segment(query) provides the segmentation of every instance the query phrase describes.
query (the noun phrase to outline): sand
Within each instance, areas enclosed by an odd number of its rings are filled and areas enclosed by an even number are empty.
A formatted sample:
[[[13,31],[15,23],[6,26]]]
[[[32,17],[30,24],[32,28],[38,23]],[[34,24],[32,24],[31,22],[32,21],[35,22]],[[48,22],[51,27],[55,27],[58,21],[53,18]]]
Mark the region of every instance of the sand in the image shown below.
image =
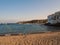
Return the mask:
[[[8,35],[4,36],[0,36],[0,45],[60,45],[60,32],[48,32],[44,33],[39,33],[33,34],[21,35],[16,35],[14,36],[15,35],[12,36]]]

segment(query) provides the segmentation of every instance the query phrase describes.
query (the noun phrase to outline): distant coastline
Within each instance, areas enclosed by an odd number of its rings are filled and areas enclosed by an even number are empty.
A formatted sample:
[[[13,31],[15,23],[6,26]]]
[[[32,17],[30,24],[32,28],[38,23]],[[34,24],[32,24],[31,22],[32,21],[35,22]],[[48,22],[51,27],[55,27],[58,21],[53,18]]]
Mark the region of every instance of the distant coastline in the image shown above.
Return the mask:
[[[47,21],[47,19],[43,19],[45,20],[36,20],[24,21],[20,21],[16,23],[18,24],[40,24],[48,22]]]
[[[27,21],[17,22],[17,24],[43,24],[47,26],[57,26],[55,27],[60,26],[60,11],[59,11],[55,12],[55,13],[48,16],[47,15],[47,19],[39,20],[33,20]]]

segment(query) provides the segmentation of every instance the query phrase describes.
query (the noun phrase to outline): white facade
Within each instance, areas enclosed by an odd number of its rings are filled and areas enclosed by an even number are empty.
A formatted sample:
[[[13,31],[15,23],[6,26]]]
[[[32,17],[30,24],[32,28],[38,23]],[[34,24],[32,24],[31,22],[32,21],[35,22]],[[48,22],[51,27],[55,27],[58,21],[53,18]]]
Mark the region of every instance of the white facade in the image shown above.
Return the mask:
[[[56,13],[48,16],[48,23],[54,24],[59,23],[60,23],[60,12],[56,12]]]

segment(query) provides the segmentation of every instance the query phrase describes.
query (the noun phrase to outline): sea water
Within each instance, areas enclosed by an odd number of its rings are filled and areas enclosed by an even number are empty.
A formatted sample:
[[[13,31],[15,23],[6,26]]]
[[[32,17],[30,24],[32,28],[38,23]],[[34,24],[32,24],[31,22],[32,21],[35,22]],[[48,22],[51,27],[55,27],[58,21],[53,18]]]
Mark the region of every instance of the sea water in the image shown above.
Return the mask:
[[[13,33],[28,33],[41,32],[52,31],[56,30],[60,30],[60,27],[47,26],[40,24],[0,24],[0,34],[6,34],[10,33],[8,34]]]

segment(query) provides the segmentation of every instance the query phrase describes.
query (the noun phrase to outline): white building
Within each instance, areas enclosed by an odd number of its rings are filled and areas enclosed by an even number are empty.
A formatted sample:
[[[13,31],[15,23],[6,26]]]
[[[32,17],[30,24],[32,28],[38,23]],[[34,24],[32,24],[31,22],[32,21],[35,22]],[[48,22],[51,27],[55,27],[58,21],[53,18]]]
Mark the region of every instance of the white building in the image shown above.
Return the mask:
[[[54,14],[48,16],[48,23],[54,24],[59,23],[60,23],[60,11],[58,12],[57,12]]]

